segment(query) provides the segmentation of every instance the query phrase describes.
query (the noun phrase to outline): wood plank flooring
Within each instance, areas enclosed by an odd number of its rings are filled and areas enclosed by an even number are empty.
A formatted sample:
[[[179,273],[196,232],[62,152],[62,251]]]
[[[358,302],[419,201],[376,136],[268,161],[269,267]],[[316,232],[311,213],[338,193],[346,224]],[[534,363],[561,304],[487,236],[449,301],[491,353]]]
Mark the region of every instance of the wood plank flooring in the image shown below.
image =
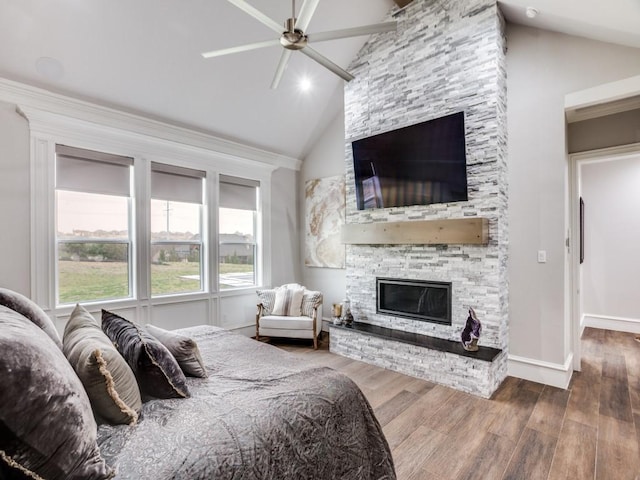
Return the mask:
[[[319,365],[328,366],[346,374],[358,384],[372,406],[383,429],[393,454],[398,480],[489,480],[493,479],[526,480],[627,480],[640,480],[640,344],[633,334],[587,328],[583,336],[582,372],[574,374],[569,389],[563,390],[508,376],[491,400],[486,400],[445,387],[332,354],[324,341],[316,352],[305,342],[279,341],[274,344]]]

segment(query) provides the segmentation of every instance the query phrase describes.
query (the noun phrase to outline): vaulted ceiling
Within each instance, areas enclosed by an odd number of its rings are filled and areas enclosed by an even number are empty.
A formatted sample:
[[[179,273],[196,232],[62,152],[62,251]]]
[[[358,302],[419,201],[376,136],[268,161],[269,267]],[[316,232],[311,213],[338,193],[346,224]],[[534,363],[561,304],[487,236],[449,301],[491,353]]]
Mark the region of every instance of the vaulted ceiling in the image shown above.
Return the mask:
[[[294,53],[278,89],[269,89],[282,49],[278,46],[205,60],[200,53],[274,38],[274,32],[225,0],[56,0],[1,0],[0,8],[0,77],[13,80],[184,126],[301,159],[341,107],[343,81],[302,54]],[[509,21],[640,48],[640,0],[506,0],[498,2]],[[379,22],[393,9],[398,8],[392,0],[321,0],[308,28],[309,33],[352,27]],[[367,38],[359,37],[316,43],[314,48],[345,69]],[[251,4],[280,24],[291,15],[291,2],[287,0],[247,0]],[[303,76],[311,81],[311,90],[300,91],[299,82]],[[525,16],[526,6],[536,7],[539,13],[535,19]]]

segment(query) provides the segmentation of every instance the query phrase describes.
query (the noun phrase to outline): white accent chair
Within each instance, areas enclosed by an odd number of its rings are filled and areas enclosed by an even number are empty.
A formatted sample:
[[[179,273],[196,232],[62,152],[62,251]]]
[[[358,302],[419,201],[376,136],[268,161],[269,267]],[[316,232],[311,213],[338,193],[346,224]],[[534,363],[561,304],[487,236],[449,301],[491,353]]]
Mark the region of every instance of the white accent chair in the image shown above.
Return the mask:
[[[257,290],[259,302],[257,306],[256,323],[256,340],[260,340],[261,336],[270,337],[289,338],[312,339],[314,348],[317,349],[319,336],[322,325],[322,305],[323,297],[321,292],[308,290],[304,287],[297,284],[289,284],[273,289],[267,289]],[[287,306],[291,307],[282,314],[273,314],[275,307],[282,307],[282,302],[277,306],[276,297],[280,300],[283,289],[302,289],[303,293],[299,307],[295,296],[293,303],[288,302]]]

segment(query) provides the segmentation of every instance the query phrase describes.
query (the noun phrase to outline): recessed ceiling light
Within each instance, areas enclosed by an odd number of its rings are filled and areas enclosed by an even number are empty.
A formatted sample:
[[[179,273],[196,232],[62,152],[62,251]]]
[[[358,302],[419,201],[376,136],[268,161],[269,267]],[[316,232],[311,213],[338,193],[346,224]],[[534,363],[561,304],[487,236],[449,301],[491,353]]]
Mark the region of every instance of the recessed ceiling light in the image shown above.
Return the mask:
[[[299,82],[299,87],[301,91],[306,92],[310,91],[311,90],[312,84],[311,80],[307,77],[302,77]]]
[[[536,17],[539,13],[539,12],[536,8],[532,7],[527,7],[526,10],[526,15],[527,17],[532,19]]]
[[[57,59],[49,57],[41,57],[36,60],[35,66],[38,73],[44,77],[50,80],[59,80],[63,77],[64,73],[64,68],[60,62]]]

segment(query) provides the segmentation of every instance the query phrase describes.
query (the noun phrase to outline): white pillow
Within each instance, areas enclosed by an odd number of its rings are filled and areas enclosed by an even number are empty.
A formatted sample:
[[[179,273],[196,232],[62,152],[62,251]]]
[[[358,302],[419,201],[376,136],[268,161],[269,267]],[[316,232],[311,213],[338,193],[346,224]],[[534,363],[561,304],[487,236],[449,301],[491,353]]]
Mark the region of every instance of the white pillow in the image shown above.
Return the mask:
[[[293,287],[289,285],[289,288],[285,287],[276,288],[276,294],[274,307],[272,311],[272,315],[287,316],[301,316],[301,311],[302,301],[304,293],[304,287],[298,286]]]

